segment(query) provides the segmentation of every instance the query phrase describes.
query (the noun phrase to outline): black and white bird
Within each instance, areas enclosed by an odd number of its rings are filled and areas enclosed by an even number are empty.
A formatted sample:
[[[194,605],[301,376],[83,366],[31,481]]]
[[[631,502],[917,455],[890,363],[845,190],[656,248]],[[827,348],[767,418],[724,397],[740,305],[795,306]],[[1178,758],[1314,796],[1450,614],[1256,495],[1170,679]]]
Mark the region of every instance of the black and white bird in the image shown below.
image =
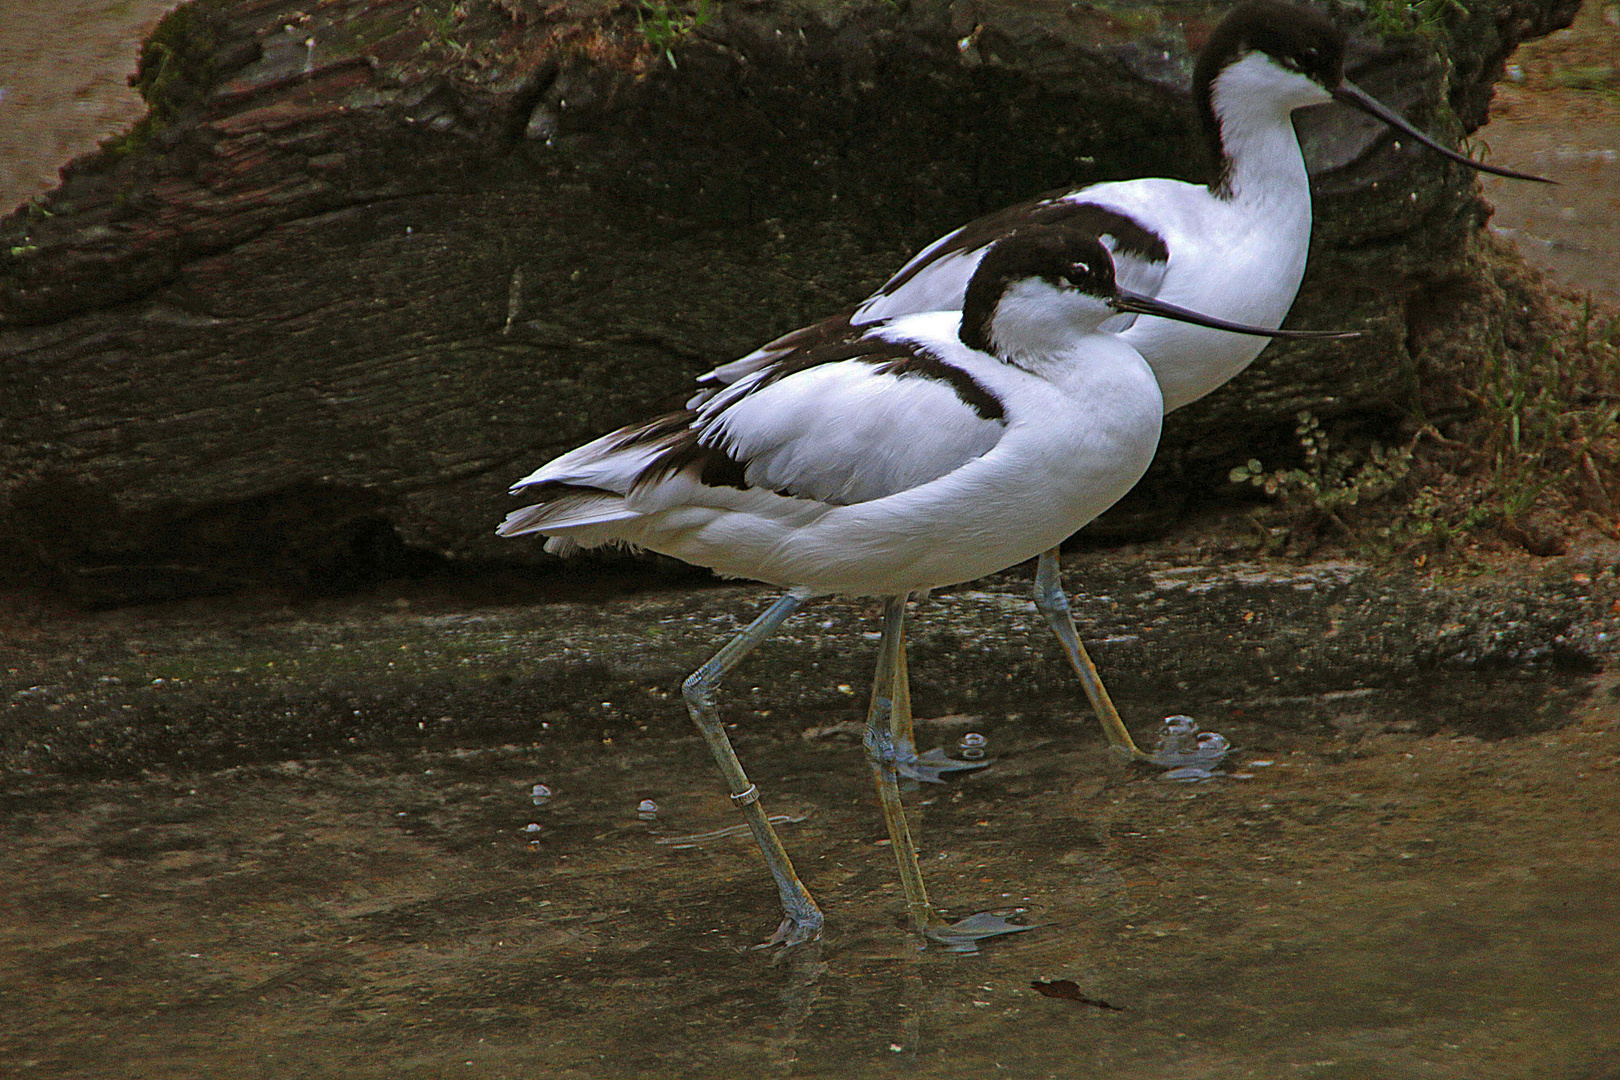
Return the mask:
[[[1110,182],[1045,195],[976,220],[927,246],[873,294],[844,316],[793,332],[701,377],[694,405],[783,358],[814,346],[815,339],[909,313],[960,309],[973,271],[999,238],[1032,224],[1062,225],[1092,233],[1110,249],[1122,287],[1221,319],[1267,328],[1280,327],[1296,295],[1305,268],[1313,219],[1309,178],[1291,117],[1293,110],[1337,100],[1367,113],[1453,160],[1482,171],[1529,180],[1540,178],[1478,163],[1441,145],[1344,78],[1346,34],[1324,16],[1279,0],[1248,0],[1232,10],[1213,30],[1195,65],[1192,91],[1202,144],[1214,166],[1214,179],[1203,185],[1156,177]],[[1265,340],[1138,313],[1123,313],[1103,323],[1137,351],[1153,370],[1167,412],[1199,399],[1241,372],[1263,349]],[[1036,572],[1036,604],[1058,634],[1117,753],[1125,759],[1153,760],[1135,747],[1075,634],[1054,551],[1043,553]]]
[[[1321,336],[1227,325],[1117,287],[1108,250],[1085,230],[1034,225],[999,238],[978,262],[960,310],[912,314],[820,336],[811,347],[787,350],[692,407],[599,438],[544,465],[512,488],[534,502],[511,513],[497,531],[507,537],[541,533],[553,553],[614,543],[649,549],[727,574],[783,586],[789,591],[684,684],[688,706],[751,825],[779,887],[786,916],[775,940],[792,943],[814,936],[823,920],[773,832],[715,712],[718,681],[809,598],[829,593],[885,597],[887,610],[866,740],[916,927],[938,940],[958,943],[1019,928],[982,915],[948,928],[927,901],[898,798],[896,729],[911,730],[902,643],[907,595],[971,580],[1047,551],[1126,493],[1144,473],[1156,448],[1164,406],[1159,384],[1139,352],[1123,337],[1097,328],[1122,311],[1277,336]]]

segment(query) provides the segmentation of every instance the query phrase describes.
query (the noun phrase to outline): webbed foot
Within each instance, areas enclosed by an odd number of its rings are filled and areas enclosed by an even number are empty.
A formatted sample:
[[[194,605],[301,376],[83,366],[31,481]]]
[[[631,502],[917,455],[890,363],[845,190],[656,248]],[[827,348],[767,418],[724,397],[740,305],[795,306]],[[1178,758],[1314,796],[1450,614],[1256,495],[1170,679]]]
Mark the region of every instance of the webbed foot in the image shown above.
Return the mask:
[[[988,759],[968,760],[951,758],[943,748],[936,747],[923,754],[906,757],[897,756],[894,769],[903,778],[930,783],[944,783],[943,775],[948,773],[982,768],[994,763]]]
[[[785,918],[771,938],[753,948],[758,949],[768,949],[781,944],[786,948],[817,940],[820,936],[823,927],[824,919],[818,910],[810,914],[797,917],[790,915]]]
[[[980,912],[953,923],[937,923],[928,927],[926,933],[928,938],[945,946],[949,951],[965,953],[977,952],[979,940],[1031,930],[1036,926],[1012,923],[1004,916],[989,912]]]

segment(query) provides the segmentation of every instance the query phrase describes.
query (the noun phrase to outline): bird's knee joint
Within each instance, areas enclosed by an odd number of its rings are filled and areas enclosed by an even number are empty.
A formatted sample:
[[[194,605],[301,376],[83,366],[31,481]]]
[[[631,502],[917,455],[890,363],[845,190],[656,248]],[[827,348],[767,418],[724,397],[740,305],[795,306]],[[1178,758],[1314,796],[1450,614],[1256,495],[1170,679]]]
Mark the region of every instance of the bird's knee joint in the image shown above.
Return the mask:
[[[1044,614],[1051,615],[1059,615],[1069,610],[1068,598],[1061,586],[1055,585],[1037,587],[1034,592],[1034,602],[1038,610]]]
[[[868,725],[863,741],[869,760],[874,764],[882,766],[896,764],[898,757],[892,734],[884,728]]]
[[[705,669],[700,668],[685,679],[682,685],[682,695],[689,704],[697,704],[706,701],[712,697],[716,680],[709,676]]]

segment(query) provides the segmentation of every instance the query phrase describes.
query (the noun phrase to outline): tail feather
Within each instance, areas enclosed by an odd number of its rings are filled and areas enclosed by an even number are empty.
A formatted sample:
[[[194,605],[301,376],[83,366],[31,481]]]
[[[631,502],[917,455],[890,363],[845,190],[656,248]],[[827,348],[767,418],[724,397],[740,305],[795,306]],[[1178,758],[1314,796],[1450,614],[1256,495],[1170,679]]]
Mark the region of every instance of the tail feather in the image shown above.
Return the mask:
[[[497,530],[497,534],[503,537],[513,537],[533,533],[551,533],[555,530],[601,525],[635,518],[639,513],[630,508],[622,497],[607,493],[587,496],[572,496],[520,508],[509,513]]]

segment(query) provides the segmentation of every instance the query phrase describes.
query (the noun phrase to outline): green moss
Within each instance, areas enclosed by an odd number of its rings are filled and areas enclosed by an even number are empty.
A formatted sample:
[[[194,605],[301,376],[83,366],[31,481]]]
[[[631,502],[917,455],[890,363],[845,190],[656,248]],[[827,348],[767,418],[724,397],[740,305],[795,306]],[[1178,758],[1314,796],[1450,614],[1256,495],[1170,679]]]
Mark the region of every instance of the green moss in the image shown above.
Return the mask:
[[[697,0],[695,7],[689,11],[683,5],[664,0],[643,0],[635,7],[641,35],[654,50],[662,52],[672,67],[676,67],[673,48],[712,18],[718,7],[717,0]]]
[[[335,53],[353,55],[361,55],[407,28],[415,12],[385,10],[378,12],[365,11],[360,16],[341,23],[322,26],[320,41],[323,54]]]
[[[116,157],[136,153],[147,141],[189,106],[201,100],[215,82],[217,27],[212,15],[222,6],[221,0],[195,0],[172,11],[162,19],[141,48],[137,71],[131,82],[148,106],[148,113],[126,133],[105,142],[104,148]]]
[[[1558,85],[1569,89],[1613,92],[1620,88],[1620,69],[1610,65],[1571,67],[1558,69],[1553,76],[1553,81]]]
[[[1435,38],[1448,18],[1455,17],[1467,18],[1470,14],[1469,8],[1459,0],[1369,0],[1365,9],[1368,19],[1380,34],[1386,37],[1422,36],[1428,38]]]

